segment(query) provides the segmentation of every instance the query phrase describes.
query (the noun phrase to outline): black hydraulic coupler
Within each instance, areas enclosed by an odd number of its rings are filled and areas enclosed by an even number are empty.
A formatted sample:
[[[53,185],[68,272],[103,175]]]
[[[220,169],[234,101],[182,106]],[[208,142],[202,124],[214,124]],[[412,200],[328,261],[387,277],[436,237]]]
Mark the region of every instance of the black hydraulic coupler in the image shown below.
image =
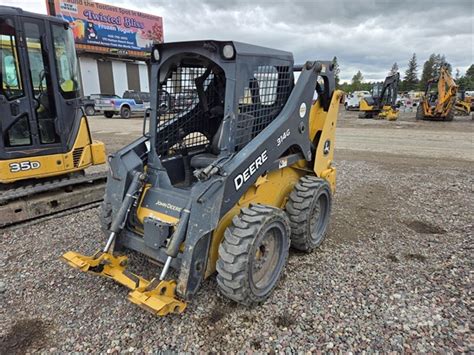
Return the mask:
[[[106,245],[103,251],[107,253],[111,246],[116,236],[123,228],[125,224],[132,205],[135,199],[138,192],[142,186],[146,178],[146,174],[141,172],[134,171],[132,180],[121,205],[111,224],[110,229],[111,233],[108,240]]]

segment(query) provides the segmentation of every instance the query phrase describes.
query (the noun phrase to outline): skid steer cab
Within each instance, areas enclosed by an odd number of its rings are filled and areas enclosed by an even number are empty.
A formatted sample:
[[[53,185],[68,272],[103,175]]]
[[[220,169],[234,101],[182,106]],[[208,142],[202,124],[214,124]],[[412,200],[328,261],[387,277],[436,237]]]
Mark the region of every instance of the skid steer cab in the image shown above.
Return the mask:
[[[386,77],[383,83],[378,83],[374,85],[371,91],[371,96],[364,97],[360,102],[359,111],[360,111],[359,118],[372,118],[385,119],[391,121],[397,120],[399,112],[396,104],[398,92],[398,88],[400,77],[399,72]]]
[[[90,257],[70,251],[63,256],[74,268],[108,277],[130,288],[129,300],[159,315],[183,311],[203,280],[216,272],[220,292],[231,300],[247,305],[265,301],[271,294],[284,270],[290,246],[308,253],[319,246],[327,230],[336,176],[333,160],[337,113],[342,92],[333,90],[335,83],[332,63],[328,61],[310,61],[301,66],[294,66],[292,53],[241,43],[206,40],[200,41],[159,44],[152,49],[151,102],[150,129],[142,137],[111,156],[106,194],[101,213],[102,226],[108,238],[102,251]],[[147,280],[127,270],[126,251],[135,251],[162,265],[157,271],[155,279]],[[294,71],[301,72],[295,85]],[[316,90],[318,99],[313,103]]]

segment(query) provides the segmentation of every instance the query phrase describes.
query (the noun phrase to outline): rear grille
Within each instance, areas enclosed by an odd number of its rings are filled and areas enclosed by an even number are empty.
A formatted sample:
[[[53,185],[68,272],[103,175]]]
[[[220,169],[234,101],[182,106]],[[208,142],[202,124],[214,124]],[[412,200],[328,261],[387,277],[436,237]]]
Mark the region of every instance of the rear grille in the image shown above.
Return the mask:
[[[84,149],[83,147],[79,148],[74,149],[72,154],[73,156],[73,163],[75,168],[77,168],[79,165],[81,161],[82,154]]]

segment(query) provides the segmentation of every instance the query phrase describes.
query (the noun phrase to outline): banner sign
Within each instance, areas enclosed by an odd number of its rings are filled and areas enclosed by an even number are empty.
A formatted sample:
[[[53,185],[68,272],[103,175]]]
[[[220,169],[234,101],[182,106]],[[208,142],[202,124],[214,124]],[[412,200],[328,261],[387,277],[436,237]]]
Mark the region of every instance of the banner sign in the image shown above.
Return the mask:
[[[87,45],[93,45],[125,50],[144,51],[148,51],[153,43],[163,43],[163,22],[162,17],[145,14],[140,12],[100,3],[87,0],[54,0],[54,13],[49,13],[69,22],[74,34],[76,44]],[[53,12],[48,5],[48,0],[46,0],[47,4],[48,12]]]

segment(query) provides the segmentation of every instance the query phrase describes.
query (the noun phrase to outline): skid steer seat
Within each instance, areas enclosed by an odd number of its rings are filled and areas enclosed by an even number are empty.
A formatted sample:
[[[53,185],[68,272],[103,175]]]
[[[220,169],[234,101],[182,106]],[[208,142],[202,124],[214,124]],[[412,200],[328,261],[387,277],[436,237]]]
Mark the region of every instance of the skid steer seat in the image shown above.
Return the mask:
[[[212,139],[210,147],[210,152],[204,153],[199,154],[192,157],[190,163],[191,167],[197,169],[201,169],[206,167],[213,163],[216,160],[219,153],[219,140],[223,127],[223,123],[222,121]],[[211,115],[222,113],[223,115],[223,108],[219,107],[211,109]]]

